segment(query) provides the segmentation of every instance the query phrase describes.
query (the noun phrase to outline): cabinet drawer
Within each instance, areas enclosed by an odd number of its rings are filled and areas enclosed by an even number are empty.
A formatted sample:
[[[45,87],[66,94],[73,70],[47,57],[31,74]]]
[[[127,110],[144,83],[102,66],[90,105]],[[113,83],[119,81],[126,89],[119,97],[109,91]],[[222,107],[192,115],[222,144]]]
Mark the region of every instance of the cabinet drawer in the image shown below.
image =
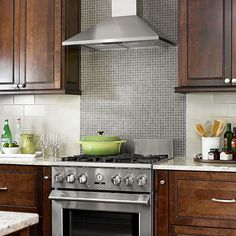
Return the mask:
[[[169,211],[171,224],[178,224],[202,226],[232,228],[236,228],[236,202],[232,199],[236,199],[236,174],[228,173],[191,172],[170,172],[170,206]]]
[[[236,230],[230,229],[209,228],[203,227],[198,227],[180,226],[171,226],[170,228],[170,232],[169,236],[236,236]]]
[[[1,166],[0,169],[0,208],[2,209],[5,207],[29,208],[29,212],[31,207],[37,209],[37,192],[38,194],[37,183],[38,180],[37,175],[37,170],[33,167],[29,167],[17,166],[19,167],[9,166]],[[8,171],[7,167],[9,167]]]

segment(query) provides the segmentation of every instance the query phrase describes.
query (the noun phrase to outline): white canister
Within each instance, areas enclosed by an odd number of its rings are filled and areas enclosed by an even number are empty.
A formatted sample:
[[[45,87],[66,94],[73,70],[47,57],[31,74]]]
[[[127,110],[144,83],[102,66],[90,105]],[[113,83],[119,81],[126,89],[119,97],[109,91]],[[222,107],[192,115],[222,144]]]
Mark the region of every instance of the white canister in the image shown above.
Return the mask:
[[[202,137],[202,159],[204,160],[208,160],[208,154],[211,148],[212,149],[220,149],[220,137]]]

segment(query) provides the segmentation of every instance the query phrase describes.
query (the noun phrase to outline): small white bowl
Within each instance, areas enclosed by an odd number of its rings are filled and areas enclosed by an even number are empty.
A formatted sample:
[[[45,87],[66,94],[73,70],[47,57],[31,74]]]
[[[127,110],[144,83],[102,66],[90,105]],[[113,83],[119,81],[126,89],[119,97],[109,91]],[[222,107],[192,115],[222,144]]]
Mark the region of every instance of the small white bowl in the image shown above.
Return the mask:
[[[20,147],[2,147],[2,150],[4,154],[18,154],[20,149],[18,148]]]

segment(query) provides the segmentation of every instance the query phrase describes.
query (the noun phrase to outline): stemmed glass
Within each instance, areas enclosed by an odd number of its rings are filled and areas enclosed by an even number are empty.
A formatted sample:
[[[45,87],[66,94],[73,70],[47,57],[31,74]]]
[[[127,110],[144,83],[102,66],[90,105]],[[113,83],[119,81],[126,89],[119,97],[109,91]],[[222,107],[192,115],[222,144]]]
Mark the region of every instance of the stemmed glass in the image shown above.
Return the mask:
[[[48,146],[48,135],[44,133],[43,132],[40,136],[39,141],[39,145],[43,153],[43,159],[45,156],[45,151]]]
[[[49,133],[49,142],[51,149],[51,157],[53,158],[57,158],[58,156],[58,150],[61,146],[61,139],[59,134],[55,133],[51,133],[50,135]]]

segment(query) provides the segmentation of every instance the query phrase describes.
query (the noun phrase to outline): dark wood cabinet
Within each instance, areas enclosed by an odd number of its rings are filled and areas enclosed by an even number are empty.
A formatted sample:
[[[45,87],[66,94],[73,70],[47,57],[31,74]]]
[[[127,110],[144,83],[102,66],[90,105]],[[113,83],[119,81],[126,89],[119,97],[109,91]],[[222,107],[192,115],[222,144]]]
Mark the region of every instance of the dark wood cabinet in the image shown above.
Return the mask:
[[[51,190],[51,167],[31,166],[7,165],[0,165],[0,210],[7,211],[26,212],[35,213],[39,214],[39,223],[35,227],[31,227],[31,231],[30,235],[35,236],[51,236],[51,204],[48,198],[49,194]]]
[[[18,39],[17,37],[15,38],[18,26],[18,25],[14,23],[19,21],[19,16],[15,15],[17,5],[14,0],[1,0],[0,3],[0,89],[3,90],[13,89],[13,85],[19,83],[18,71],[19,69],[19,59],[18,61],[19,48],[17,47]],[[14,21],[15,17],[15,22]]]
[[[198,236],[229,235],[236,235],[236,173],[210,172],[176,171],[156,171],[155,176],[155,236],[182,236],[193,235]]]
[[[57,93],[80,94],[80,66],[79,62],[80,58],[80,52],[78,48],[65,48],[61,46],[64,39],[72,36],[80,31],[80,1],[76,0],[44,0],[40,1],[34,0],[0,0],[0,94],[48,93]]]
[[[180,226],[175,225],[170,227],[170,231],[169,236],[236,236],[236,230],[228,229],[214,228],[198,227]]]
[[[236,91],[236,68],[235,64],[236,56],[236,0],[180,0],[179,7],[179,87],[176,88],[176,92],[227,91]]]

